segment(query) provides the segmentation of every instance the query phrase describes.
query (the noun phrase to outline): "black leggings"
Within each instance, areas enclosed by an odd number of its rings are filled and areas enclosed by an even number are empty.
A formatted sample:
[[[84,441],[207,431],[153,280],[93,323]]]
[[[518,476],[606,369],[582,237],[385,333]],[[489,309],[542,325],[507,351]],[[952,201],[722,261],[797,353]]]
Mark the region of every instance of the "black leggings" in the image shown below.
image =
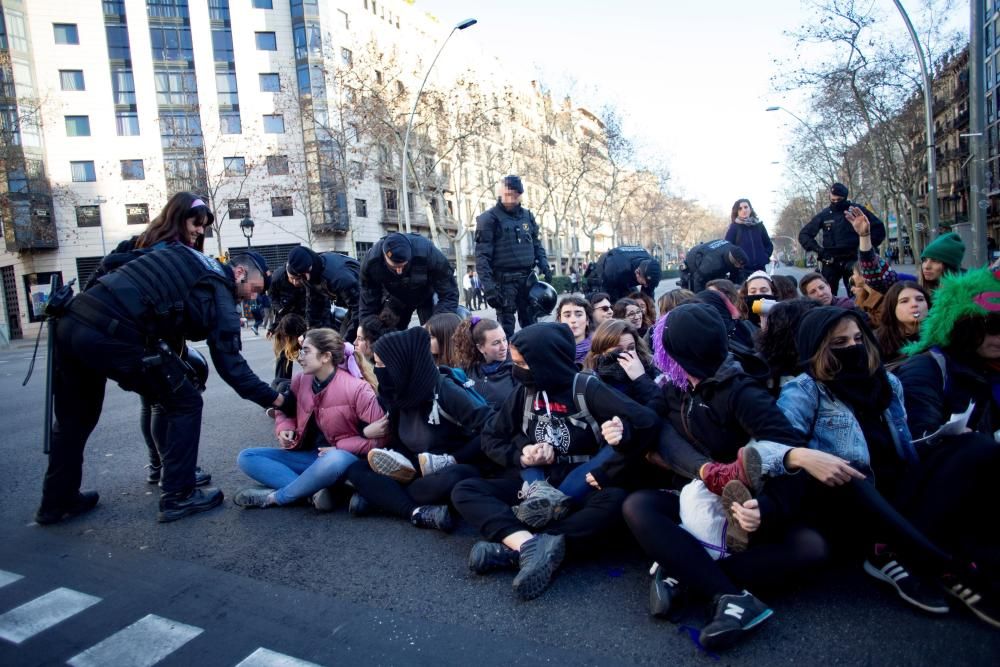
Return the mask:
[[[478,469],[470,465],[457,464],[425,477],[419,477],[405,487],[389,477],[372,471],[366,459],[362,459],[348,467],[345,477],[350,481],[361,496],[384,511],[403,518],[408,518],[418,506],[447,504],[454,485],[465,479],[479,476]]]
[[[148,451],[149,464],[154,468],[158,468],[162,465],[159,453],[156,446],[156,437],[154,437],[154,421],[156,425],[157,436],[162,437],[165,432],[164,415],[161,407],[153,403],[149,398],[140,395],[141,404],[140,415],[140,429]]]
[[[806,527],[790,527],[774,540],[754,539],[748,550],[717,561],[712,559],[702,545],[689,533],[679,525],[679,498],[676,494],[659,490],[643,490],[632,494],[624,501],[623,512],[626,522],[644,551],[659,564],[665,573],[700,594],[710,597],[722,594],[738,594],[744,589],[785,585],[819,568],[828,559],[825,539],[816,531]]]
[[[522,485],[521,479],[486,479],[476,478],[463,481],[456,485],[451,496],[453,505],[469,523],[473,525],[490,541],[498,542],[517,532],[531,530],[514,516],[511,507],[519,502],[517,494]],[[581,506],[562,519],[549,524],[543,532],[551,534],[562,534],[571,542],[590,542],[605,533],[620,521],[620,510],[626,494],[621,488],[607,488],[590,492],[582,501]]]

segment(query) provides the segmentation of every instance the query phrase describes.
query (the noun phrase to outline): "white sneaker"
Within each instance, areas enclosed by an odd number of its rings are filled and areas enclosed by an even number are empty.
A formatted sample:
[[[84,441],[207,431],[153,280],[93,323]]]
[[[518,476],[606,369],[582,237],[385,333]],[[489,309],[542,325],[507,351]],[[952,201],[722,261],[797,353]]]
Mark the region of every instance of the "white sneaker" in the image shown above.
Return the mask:
[[[446,454],[441,454],[419,453],[418,460],[422,476],[426,476],[432,474],[457,463],[456,459],[452,455]]]
[[[413,480],[416,476],[416,470],[407,458],[402,454],[393,450],[385,449],[371,449],[366,457],[372,470],[380,474],[388,476],[398,482],[407,483]]]

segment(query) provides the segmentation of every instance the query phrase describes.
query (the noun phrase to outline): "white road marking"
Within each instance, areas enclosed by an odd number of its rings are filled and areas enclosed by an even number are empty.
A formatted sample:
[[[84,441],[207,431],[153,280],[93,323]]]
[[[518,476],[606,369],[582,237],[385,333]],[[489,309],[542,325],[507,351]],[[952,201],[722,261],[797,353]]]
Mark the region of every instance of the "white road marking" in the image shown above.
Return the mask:
[[[23,578],[22,575],[2,570],[0,570],[0,587],[3,587],[14,582],[19,580]]]
[[[67,661],[74,667],[105,667],[111,665],[118,667],[151,667],[203,632],[201,628],[188,625],[150,614]]]
[[[315,663],[310,662],[291,657],[265,648],[259,648],[234,667],[321,667]]]
[[[100,598],[66,588],[59,588],[11,610],[0,616],[0,637],[15,644],[19,644],[39,633],[63,621],[101,601]]]

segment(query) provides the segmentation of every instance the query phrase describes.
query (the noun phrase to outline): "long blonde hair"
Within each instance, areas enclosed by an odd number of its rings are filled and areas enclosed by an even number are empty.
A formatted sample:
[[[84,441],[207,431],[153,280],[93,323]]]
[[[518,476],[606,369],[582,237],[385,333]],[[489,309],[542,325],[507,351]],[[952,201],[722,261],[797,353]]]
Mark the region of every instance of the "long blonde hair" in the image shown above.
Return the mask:
[[[334,367],[338,367],[345,361],[345,341],[339,333],[329,328],[318,328],[307,331],[303,338],[309,340],[316,349],[318,354],[327,353],[331,354],[331,360]],[[361,354],[354,354],[353,356],[365,380],[377,391],[378,383],[370,363]]]

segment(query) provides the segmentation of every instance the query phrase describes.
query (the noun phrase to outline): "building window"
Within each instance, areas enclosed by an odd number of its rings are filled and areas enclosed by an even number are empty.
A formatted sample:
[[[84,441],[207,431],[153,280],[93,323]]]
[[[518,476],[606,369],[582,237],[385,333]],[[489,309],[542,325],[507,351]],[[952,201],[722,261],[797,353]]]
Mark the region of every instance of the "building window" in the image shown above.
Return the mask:
[[[88,136],[91,134],[88,116],[65,116],[65,121],[67,136],[73,137]]]
[[[273,9],[273,5],[272,0],[253,0],[252,5],[254,8],[263,9]]]
[[[264,129],[265,133],[280,134],[285,132],[283,116],[279,114],[273,115],[264,115],[263,118]]]
[[[285,217],[293,215],[292,198],[287,196],[280,197],[271,197],[272,216],[277,217]]]
[[[239,220],[251,216],[249,199],[243,199],[234,199],[228,201],[228,215],[231,220]]]
[[[55,23],[53,24],[55,44],[79,45],[78,29],[76,24]]]
[[[268,175],[285,175],[289,174],[289,164],[287,155],[274,155],[266,157],[267,168]]]
[[[234,72],[228,72],[226,73],[217,73],[216,76],[218,103],[221,107],[229,106],[233,107],[238,106],[239,102],[236,76]]]
[[[228,62],[235,62],[231,30],[212,30],[213,57],[215,61]]]
[[[116,112],[116,128],[118,136],[138,136],[140,132],[137,112]]]
[[[114,104],[132,106],[136,105],[135,89],[133,73],[130,69],[118,68],[111,68]]]
[[[341,48],[341,56],[342,64],[349,66],[352,64],[352,51],[346,48]]]
[[[343,10],[337,10],[342,17],[343,23],[345,30],[350,30],[349,14]]]
[[[71,166],[72,182],[96,182],[96,177],[95,167],[93,161],[71,161]]]
[[[76,206],[76,215],[78,227],[99,227],[101,223],[100,207],[96,205],[89,205],[85,206]]]
[[[148,15],[152,17],[188,18],[188,0],[146,0]]]
[[[59,70],[60,77],[61,89],[64,91],[81,91],[85,90],[84,76],[82,70]]]
[[[193,61],[193,56],[191,32],[189,27],[151,27],[150,32],[152,56],[154,60],[169,61]]]
[[[276,73],[259,73],[260,91],[262,92],[280,92],[280,76]]]
[[[199,114],[195,112],[173,112],[160,114],[160,123],[161,145],[165,148],[197,148],[203,145],[202,133]]]
[[[255,32],[256,47],[258,50],[273,51],[277,51],[276,36],[274,32]]]
[[[110,60],[127,60],[131,59],[129,38],[128,33],[127,26],[117,25],[109,25],[105,27],[108,46],[108,55]]]
[[[121,174],[123,180],[145,180],[144,167],[143,159],[130,159],[128,160],[121,160]]]
[[[242,130],[240,113],[237,111],[222,111],[220,114],[220,130],[222,134],[241,134]]]
[[[360,161],[354,160],[349,161],[349,173],[351,177],[358,180],[362,180],[364,175],[364,169],[363,165]]]
[[[143,225],[149,223],[149,209],[148,204],[142,203],[140,204],[126,204],[126,212],[127,224],[132,225]]]
[[[224,157],[224,171],[225,175],[230,177],[235,176],[242,176],[246,175],[246,169],[245,158],[241,157]]]
[[[223,21],[230,21],[229,0],[208,0],[210,20]]]
[[[157,104],[164,105],[190,106],[198,103],[196,78],[193,71],[180,71],[176,72],[160,71],[154,73],[154,77],[157,94]]]
[[[398,192],[394,189],[383,188],[382,191],[384,208],[388,211],[398,211]]]
[[[355,198],[355,216],[363,218],[367,217],[367,203],[365,199]]]
[[[356,242],[355,244],[356,256],[359,260],[366,257],[367,253],[371,250],[374,245],[372,242]]]

